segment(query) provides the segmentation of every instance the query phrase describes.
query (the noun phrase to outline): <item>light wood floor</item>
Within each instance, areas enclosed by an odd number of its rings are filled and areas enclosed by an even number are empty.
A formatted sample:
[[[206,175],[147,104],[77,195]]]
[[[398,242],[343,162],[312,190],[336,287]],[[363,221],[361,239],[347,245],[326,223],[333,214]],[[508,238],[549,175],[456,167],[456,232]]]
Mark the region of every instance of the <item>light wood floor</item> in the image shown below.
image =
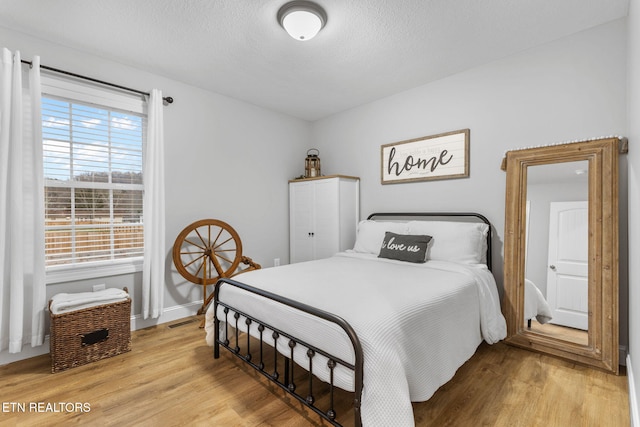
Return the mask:
[[[566,341],[572,342],[581,345],[588,345],[588,331],[577,329],[549,323],[543,324],[538,323],[535,319],[532,319],[531,326],[531,330],[546,335]]]
[[[132,333],[132,352],[54,374],[50,373],[50,358],[46,355],[0,367],[0,425],[35,426],[77,425],[106,426],[310,426],[324,426],[317,415],[304,409],[295,401],[223,350],[221,359],[213,360],[211,348],[204,343],[204,331],[198,328],[199,321],[172,328],[162,325]],[[499,343],[492,346],[482,344],[475,355],[429,401],[413,404],[417,426],[545,426],[611,426],[622,427],[630,425],[626,375],[616,376]],[[65,412],[62,403],[85,404],[84,411]],[[62,410],[62,412],[31,412],[29,404],[42,402],[41,410]],[[348,395],[344,392],[336,410],[343,411]],[[22,412],[16,404],[24,404],[26,410]]]

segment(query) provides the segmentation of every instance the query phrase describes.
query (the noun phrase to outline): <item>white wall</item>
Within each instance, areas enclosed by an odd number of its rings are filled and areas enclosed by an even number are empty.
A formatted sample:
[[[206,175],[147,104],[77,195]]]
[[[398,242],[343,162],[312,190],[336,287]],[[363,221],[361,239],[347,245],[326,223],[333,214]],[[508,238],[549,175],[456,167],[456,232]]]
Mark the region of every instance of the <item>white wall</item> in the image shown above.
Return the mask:
[[[480,67],[320,120],[313,125],[314,144],[320,149],[324,173],[342,173],[361,177],[361,210],[363,217],[374,211],[477,211],[486,215],[495,226],[494,269],[498,282],[502,285],[505,184],[505,173],[499,169],[504,152],[508,149],[609,135],[624,135],[627,129],[626,114],[626,20],[619,20]],[[470,128],[470,178],[385,185],[380,184],[380,145],[455,130]],[[626,343],[626,319],[621,332],[621,342]]]
[[[630,145],[628,160],[629,258],[630,262],[629,269],[629,354],[627,364],[630,374],[630,400],[634,425],[639,426],[638,411],[640,404],[637,393],[640,388],[640,314],[637,309],[640,305],[640,266],[637,262],[640,258],[640,151],[637,144],[640,140],[640,0],[630,0],[628,20],[628,82],[629,88],[628,101],[628,134]]]
[[[191,303],[202,299],[201,288],[183,280],[172,265],[171,251],[175,238],[184,227],[197,219],[216,218],[227,222],[237,230],[242,240],[245,254],[266,267],[273,266],[273,258],[280,258],[283,264],[288,262],[288,180],[303,173],[304,162],[310,139],[311,126],[308,122],[277,113],[140,70],[0,28],[0,46],[21,51],[23,59],[31,59],[34,54],[40,55],[42,64],[70,71],[145,91],[155,88],[163,89],[163,94],[174,98],[175,102],[164,109],[166,158],[166,252],[167,256],[165,306],[168,312],[159,319],[159,323],[188,315],[199,307],[199,303]],[[47,286],[47,298],[58,292],[76,292],[92,290],[90,285],[104,283],[109,287],[127,286],[132,294],[134,316],[140,313],[141,273],[52,285]],[[0,356],[0,365],[16,359],[2,352]],[[137,319],[137,327],[146,326],[157,321],[143,322]]]

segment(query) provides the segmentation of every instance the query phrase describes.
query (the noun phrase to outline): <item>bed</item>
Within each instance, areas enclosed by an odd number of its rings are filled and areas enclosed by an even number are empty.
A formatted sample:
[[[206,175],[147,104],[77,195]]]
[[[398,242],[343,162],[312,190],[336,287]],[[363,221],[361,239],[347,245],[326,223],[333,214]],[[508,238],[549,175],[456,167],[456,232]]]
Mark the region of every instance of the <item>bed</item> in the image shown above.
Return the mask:
[[[337,425],[332,392],[328,408],[316,408],[311,385],[312,377],[353,393],[355,425],[377,426],[382,425],[407,426],[414,425],[411,401],[427,401],[440,386],[449,381],[459,367],[473,355],[482,340],[492,344],[506,337],[506,323],[501,313],[497,288],[489,267],[491,263],[491,226],[481,214],[430,214],[374,214],[360,223],[354,248],[325,259],[254,271],[239,276],[242,281],[223,279],[216,284],[214,301],[206,315],[207,342],[214,347],[214,357],[219,357],[219,347],[226,348],[275,382],[332,424]],[[306,395],[297,394],[292,371],[301,367],[312,373]],[[265,366],[262,359],[268,348],[286,360],[284,372]],[[259,339],[259,349],[250,349],[250,339],[243,336]]]
[[[537,286],[533,282],[528,279],[525,279],[525,319],[527,322],[527,327],[531,329],[531,322],[534,317],[541,324],[548,323],[552,318],[552,312],[550,306]]]

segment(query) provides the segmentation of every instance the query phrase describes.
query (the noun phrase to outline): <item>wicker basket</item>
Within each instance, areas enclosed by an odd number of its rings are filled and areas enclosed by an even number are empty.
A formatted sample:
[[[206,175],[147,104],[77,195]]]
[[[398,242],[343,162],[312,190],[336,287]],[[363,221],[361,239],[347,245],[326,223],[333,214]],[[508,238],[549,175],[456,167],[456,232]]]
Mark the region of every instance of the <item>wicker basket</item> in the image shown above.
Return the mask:
[[[51,314],[50,351],[53,373],[75,367],[130,351],[131,347],[130,315],[131,298],[122,301],[58,314]]]

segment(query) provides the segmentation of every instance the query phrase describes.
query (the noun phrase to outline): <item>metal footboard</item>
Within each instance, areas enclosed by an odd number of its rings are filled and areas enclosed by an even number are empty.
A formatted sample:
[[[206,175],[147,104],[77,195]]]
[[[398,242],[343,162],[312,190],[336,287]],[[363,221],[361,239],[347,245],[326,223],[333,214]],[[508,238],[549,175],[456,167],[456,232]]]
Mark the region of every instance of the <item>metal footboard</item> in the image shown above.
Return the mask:
[[[337,415],[334,406],[334,369],[338,364],[354,372],[354,408],[355,426],[362,426],[360,409],[363,384],[363,354],[360,342],[353,328],[343,319],[330,313],[231,279],[220,279],[215,286],[214,295],[214,358],[218,359],[220,346],[224,347],[237,357],[248,364],[313,411],[333,425],[342,426],[336,420]],[[249,313],[245,313],[220,300],[219,293],[222,286],[232,286],[277,302],[333,323],[341,327],[347,335],[352,343],[355,359],[353,364],[345,361],[268,324],[264,320],[255,318]],[[324,410],[315,405],[317,399],[314,395],[313,374],[314,358],[318,353],[328,360],[327,366],[329,370],[329,408]],[[299,345],[307,349],[308,365],[305,369],[309,372],[308,377],[307,395],[303,396],[297,392],[294,376],[294,348]],[[288,340],[291,355],[284,358],[284,373],[278,372],[278,357],[277,342],[281,337]],[[258,360],[252,360],[250,328],[253,323],[259,332],[258,347]],[[273,366],[265,367],[265,351],[264,344],[273,345]],[[240,334],[246,332],[246,342],[243,349],[240,348]],[[225,318],[218,319],[218,306],[222,306]],[[221,338],[220,321],[225,322],[224,335]],[[262,333],[269,329],[272,334]],[[246,320],[240,323],[240,317]]]

